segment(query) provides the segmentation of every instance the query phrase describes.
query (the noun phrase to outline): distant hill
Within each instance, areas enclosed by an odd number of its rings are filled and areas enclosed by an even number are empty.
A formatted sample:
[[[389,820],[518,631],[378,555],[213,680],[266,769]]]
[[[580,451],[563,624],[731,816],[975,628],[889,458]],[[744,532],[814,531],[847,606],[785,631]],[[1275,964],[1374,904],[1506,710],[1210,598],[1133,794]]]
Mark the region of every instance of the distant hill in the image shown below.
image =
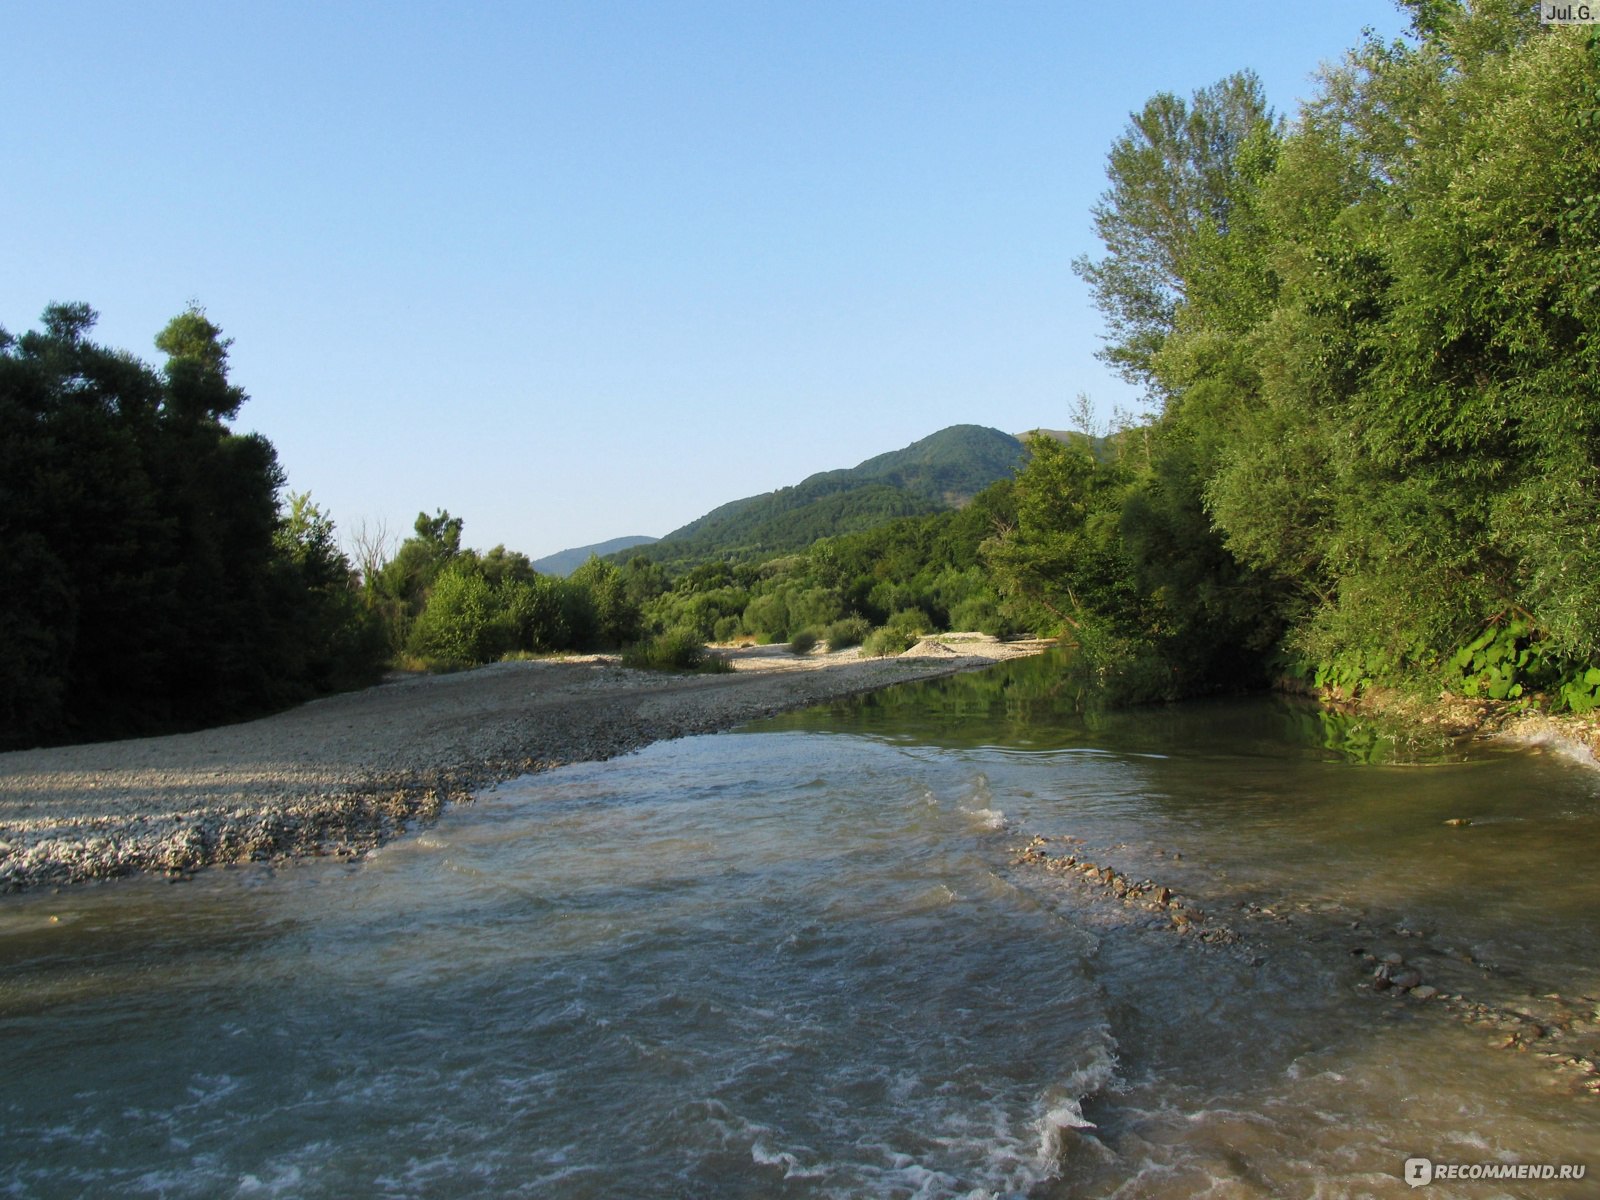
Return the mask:
[[[659,540],[654,537],[639,535],[615,538],[604,542],[581,547],[566,549],[533,561],[533,568],[541,574],[565,577],[588,560],[591,555],[603,557],[639,546],[653,544]]]
[[[642,553],[666,565],[690,563],[714,557],[753,558],[802,549],[821,537],[861,531],[892,519],[960,507],[991,483],[1012,475],[1028,453],[1018,439],[995,429],[971,424],[945,428],[904,448],[875,456],[851,468],[818,473],[793,486],[727,503],[662,538]]]

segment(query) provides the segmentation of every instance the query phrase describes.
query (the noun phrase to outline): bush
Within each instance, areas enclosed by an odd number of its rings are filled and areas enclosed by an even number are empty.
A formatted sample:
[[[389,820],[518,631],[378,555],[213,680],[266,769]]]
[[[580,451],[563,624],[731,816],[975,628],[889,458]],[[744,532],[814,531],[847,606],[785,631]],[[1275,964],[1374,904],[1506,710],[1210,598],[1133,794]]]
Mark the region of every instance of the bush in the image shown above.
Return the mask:
[[[887,626],[870,633],[863,644],[863,654],[873,657],[883,657],[901,654],[917,642],[918,636]]]
[[[770,593],[755,598],[748,604],[743,613],[743,625],[745,630],[756,637],[761,644],[770,644],[785,640],[789,618],[782,594]]]
[[[732,669],[726,662],[708,653],[704,644],[693,630],[677,627],[628,647],[622,654],[623,666],[641,669],[648,669],[721,672]]]
[[[563,648],[571,644],[571,633],[567,624],[562,582],[547,576],[537,576],[530,582],[512,582],[498,589],[502,610],[501,619],[508,648],[521,651],[547,652]]]
[[[480,663],[494,660],[506,648],[507,633],[492,590],[481,575],[452,567],[439,576],[425,607],[412,626],[407,649],[418,658],[444,660],[456,663]]]
[[[934,631],[935,625],[927,613],[918,608],[905,608],[893,613],[884,626],[910,637],[913,641],[924,634]]]
[[[825,629],[822,636],[831,651],[836,651],[859,645],[866,639],[872,629],[869,622],[861,616],[849,616],[834,622]]]
[[[817,634],[808,628],[794,634],[790,640],[790,649],[792,653],[798,656],[807,654],[817,646],[819,639]]]
[[[955,631],[977,631],[1003,638],[1013,635],[1016,627],[1000,612],[998,599],[991,593],[982,593],[962,600],[950,610],[950,630]]]

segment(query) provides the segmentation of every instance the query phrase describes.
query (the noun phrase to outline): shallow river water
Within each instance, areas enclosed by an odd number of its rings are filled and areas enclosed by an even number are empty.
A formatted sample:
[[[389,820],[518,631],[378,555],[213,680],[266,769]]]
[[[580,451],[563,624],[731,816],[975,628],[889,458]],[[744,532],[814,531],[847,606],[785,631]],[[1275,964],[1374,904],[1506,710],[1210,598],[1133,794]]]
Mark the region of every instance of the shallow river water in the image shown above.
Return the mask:
[[[514,781],[358,862],[212,870],[181,886],[143,879],[0,902],[0,1195],[734,1197],[1600,1195],[1600,1104],[1571,1060],[1600,1051],[1600,772],[1542,751],[1400,751],[1282,700],[1222,702],[1087,717],[1074,713],[1051,661],[1039,659]],[[1206,943],[1144,909],[1018,857],[1032,839],[1170,888],[1236,939]],[[1400,1176],[1415,1156],[1441,1163],[1586,1165],[1584,1182],[1436,1182],[1413,1193]],[[1398,952],[1442,993],[1431,1002],[1373,992],[1369,957]]]

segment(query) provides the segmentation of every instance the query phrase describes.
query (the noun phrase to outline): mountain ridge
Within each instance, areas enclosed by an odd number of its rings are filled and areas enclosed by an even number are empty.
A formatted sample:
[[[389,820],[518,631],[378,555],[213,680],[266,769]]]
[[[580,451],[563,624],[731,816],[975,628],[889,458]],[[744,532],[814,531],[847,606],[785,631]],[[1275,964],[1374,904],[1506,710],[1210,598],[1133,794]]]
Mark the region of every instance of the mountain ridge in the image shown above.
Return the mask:
[[[532,561],[532,566],[538,573],[565,577],[585,563],[592,554],[603,558],[638,546],[653,544],[661,539],[646,535],[626,535],[589,545],[564,549]]]
[[[712,557],[752,558],[802,549],[821,537],[862,531],[889,520],[961,507],[991,483],[1010,476],[1028,455],[1022,441],[997,429],[971,424],[946,427],[905,447],[875,455],[852,467],[814,473],[797,484],[722,504],[644,548],[634,547],[645,557],[663,564],[684,564]]]

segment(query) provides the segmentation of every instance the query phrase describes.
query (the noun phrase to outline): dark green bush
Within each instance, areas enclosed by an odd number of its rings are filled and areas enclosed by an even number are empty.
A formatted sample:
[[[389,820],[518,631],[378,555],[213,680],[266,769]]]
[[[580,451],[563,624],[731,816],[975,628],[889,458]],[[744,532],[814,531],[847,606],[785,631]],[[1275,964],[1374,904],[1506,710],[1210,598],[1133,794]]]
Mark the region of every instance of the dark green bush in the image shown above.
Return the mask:
[[[791,652],[798,656],[807,654],[817,646],[819,639],[817,634],[809,629],[803,629],[792,636],[789,643]]]
[[[723,671],[732,669],[725,661],[708,653],[704,644],[693,630],[678,627],[637,643],[624,650],[622,657],[623,665],[631,668],[688,671]]]
[[[918,636],[889,626],[885,626],[873,632],[867,637],[862,647],[864,655],[875,657],[881,657],[898,655],[911,648],[918,640]]]
[[[885,627],[910,637],[913,641],[918,637],[935,631],[935,624],[924,610],[916,608],[906,608],[893,613],[888,620]]]
[[[859,616],[849,616],[834,622],[825,629],[822,636],[831,651],[836,651],[859,645],[865,640],[871,631],[870,623],[864,618]]]
[[[508,629],[494,591],[482,576],[468,569],[451,566],[438,576],[424,608],[412,626],[408,644],[410,653],[420,658],[465,663],[489,662],[508,648]]]

